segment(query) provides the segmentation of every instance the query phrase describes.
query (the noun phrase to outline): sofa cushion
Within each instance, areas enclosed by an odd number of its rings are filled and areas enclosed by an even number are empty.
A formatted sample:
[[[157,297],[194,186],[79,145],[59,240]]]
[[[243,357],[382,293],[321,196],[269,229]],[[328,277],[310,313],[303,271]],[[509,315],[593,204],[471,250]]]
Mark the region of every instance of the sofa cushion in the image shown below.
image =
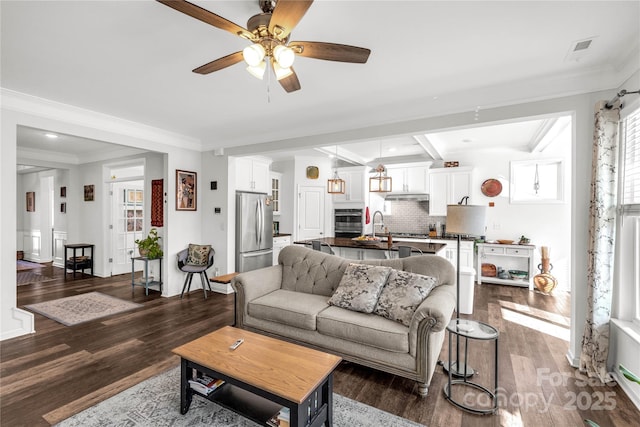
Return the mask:
[[[211,251],[211,245],[203,245],[189,244],[188,250],[188,254],[186,262],[187,265],[203,266],[208,264],[210,249]]]
[[[376,306],[373,313],[401,323],[406,326],[409,326],[414,313],[417,308],[428,295],[437,283],[435,278],[399,270],[391,270],[386,284],[382,290]]]
[[[351,263],[346,268],[338,287],[329,300],[329,304],[355,311],[366,313],[372,313],[376,305],[378,298],[390,272],[392,269],[390,267],[366,265]]]
[[[253,317],[284,324],[299,328],[310,330],[316,330],[316,317],[319,312],[328,307],[326,296],[309,294],[300,292],[289,291],[279,289],[256,299],[248,303],[248,314]]]
[[[329,307],[318,314],[317,323],[318,332],[325,335],[375,347],[381,349],[394,352],[405,353],[409,352],[409,329],[399,323],[375,315],[356,312],[336,307]]]

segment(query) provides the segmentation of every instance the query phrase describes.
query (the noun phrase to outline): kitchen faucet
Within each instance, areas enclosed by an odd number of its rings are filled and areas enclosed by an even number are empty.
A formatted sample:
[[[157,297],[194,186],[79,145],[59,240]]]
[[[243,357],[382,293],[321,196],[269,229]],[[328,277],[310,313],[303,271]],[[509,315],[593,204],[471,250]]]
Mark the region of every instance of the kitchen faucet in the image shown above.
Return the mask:
[[[373,230],[372,235],[375,239],[375,222],[376,214],[380,214],[381,220],[381,224],[380,222],[381,229],[384,225],[384,219],[383,215],[381,211],[377,210],[378,211],[375,211],[372,217],[372,228]]]

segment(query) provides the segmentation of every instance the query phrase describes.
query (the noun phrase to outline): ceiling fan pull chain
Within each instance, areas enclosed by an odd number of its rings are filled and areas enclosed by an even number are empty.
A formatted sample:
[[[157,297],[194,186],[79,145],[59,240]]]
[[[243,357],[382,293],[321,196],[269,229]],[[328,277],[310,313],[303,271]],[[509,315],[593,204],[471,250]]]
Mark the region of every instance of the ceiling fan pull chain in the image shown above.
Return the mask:
[[[271,77],[271,73],[268,68],[269,68],[267,65],[267,71],[266,69],[267,77],[267,102],[270,103],[270,89]]]

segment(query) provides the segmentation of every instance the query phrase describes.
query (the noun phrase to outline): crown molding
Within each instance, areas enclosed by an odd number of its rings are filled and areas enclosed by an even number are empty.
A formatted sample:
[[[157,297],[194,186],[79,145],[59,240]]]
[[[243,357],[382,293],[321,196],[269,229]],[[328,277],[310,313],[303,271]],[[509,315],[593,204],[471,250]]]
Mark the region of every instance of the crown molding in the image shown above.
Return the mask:
[[[2,109],[31,115],[47,119],[59,121],[124,136],[128,139],[136,138],[156,144],[158,143],[172,147],[203,152],[201,140],[139,123],[62,103],[11,90],[4,88],[0,88],[0,94]],[[149,147],[139,147],[147,149]]]

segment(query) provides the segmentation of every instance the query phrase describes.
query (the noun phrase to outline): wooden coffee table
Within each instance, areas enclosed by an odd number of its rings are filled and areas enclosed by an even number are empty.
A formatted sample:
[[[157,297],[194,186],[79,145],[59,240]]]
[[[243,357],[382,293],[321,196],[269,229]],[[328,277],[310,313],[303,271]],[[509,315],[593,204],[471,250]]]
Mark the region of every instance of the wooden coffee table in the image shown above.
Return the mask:
[[[332,398],[333,369],[342,361],[340,357],[240,329],[227,326],[172,350],[181,357],[181,414],[187,413],[194,394],[202,396],[253,421],[263,425],[284,407],[290,408],[290,423],[291,427],[306,426],[332,426],[333,405]],[[190,388],[188,381],[193,375],[193,369],[215,378],[223,379],[225,384],[206,396]],[[229,348],[237,339],[244,339],[244,343],[234,350]]]

